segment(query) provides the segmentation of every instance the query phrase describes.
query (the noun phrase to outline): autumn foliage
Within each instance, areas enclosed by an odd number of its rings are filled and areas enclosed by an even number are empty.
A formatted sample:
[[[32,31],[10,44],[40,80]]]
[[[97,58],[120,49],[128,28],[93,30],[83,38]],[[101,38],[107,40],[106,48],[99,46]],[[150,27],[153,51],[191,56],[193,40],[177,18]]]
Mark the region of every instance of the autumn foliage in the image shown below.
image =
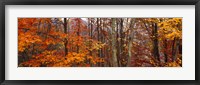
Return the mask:
[[[18,18],[18,66],[21,67],[181,67],[182,65],[182,18]]]

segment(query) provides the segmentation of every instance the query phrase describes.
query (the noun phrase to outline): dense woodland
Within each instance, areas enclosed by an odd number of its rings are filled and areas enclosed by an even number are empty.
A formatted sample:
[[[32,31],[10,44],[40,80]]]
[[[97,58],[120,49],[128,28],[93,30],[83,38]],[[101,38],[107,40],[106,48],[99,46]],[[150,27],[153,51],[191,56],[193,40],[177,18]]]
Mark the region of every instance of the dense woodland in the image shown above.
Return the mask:
[[[182,67],[182,18],[18,18],[18,66],[21,67]]]

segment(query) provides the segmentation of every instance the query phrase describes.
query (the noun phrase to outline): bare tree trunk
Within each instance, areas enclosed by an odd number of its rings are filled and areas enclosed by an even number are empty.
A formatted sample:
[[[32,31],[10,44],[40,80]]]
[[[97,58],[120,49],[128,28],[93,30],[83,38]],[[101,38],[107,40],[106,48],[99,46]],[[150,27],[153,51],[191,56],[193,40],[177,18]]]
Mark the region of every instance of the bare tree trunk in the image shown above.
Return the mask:
[[[80,20],[78,18],[78,28],[77,32],[78,40],[79,42],[80,30]],[[77,47],[77,53],[79,53],[79,45],[75,46]]]
[[[118,21],[120,20],[116,19],[116,23],[117,27],[116,29],[118,29],[116,31],[117,35],[116,33],[117,38],[116,43],[117,47],[116,45],[117,49],[117,58],[118,66],[120,67],[121,66],[120,63],[120,56],[121,58],[120,53],[120,44],[119,39],[120,41],[119,30],[119,22]]]
[[[131,65],[132,49],[132,44],[134,36],[133,32],[135,20],[133,19],[131,19],[130,28],[129,26],[130,32],[128,46],[128,56],[127,67],[130,67]]]
[[[100,43],[101,42],[101,38],[100,40],[101,37],[100,26],[100,20],[101,19],[97,18],[97,39]],[[98,51],[98,55],[101,59],[102,56],[101,53],[101,49],[99,49]]]
[[[165,59],[165,63],[168,62],[168,56],[166,52],[167,52],[167,40],[165,39],[163,43],[164,43],[164,53]]]
[[[115,37],[116,34],[114,28],[115,30],[115,25],[116,19],[112,18],[112,32],[111,30],[112,34],[111,37],[112,35],[112,61],[113,59],[112,63],[113,67],[118,67],[117,61],[117,57],[116,52],[117,52],[116,47],[116,35]]]
[[[65,57],[68,53],[68,51],[67,44],[68,46],[68,41],[69,40],[65,39],[64,44],[65,48],[64,46],[65,50]],[[66,18],[64,18],[64,33],[67,34],[68,32],[67,31],[67,27],[68,23],[66,22],[68,22]]]
[[[179,54],[182,54],[182,39],[180,39],[179,44]]]
[[[126,66],[126,63],[123,63],[127,61],[126,60],[125,48],[124,50],[126,43],[124,42],[125,36],[123,29],[125,29],[123,27],[124,19],[121,18],[120,21],[120,40],[121,46],[119,47],[121,47],[120,51],[121,49],[120,53],[121,57],[120,58],[120,66]]]
[[[100,18],[100,39],[101,43],[104,43],[103,38],[103,32],[102,34],[103,30],[103,21],[102,20],[104,19]],[[103,59],[104,58],[103,47],[99,50],[101,51],[100,54],[101,58]],[[104,62],[101,62],[101,66],[104,66]]]
[[[177,56],[177,52],[179,48],[179,41],[175,38],[174,38],[172,50],[172,61],[174,62],[176,60]]]
[[[89,35],[91,39],[93,39],[92,35],[93,36],[92,30],[93,32],[93,22],[91,17],[88,21],[89,21],[90,27],[90,32],[89,30],[90,34],[91,35]],[[89,54],[91,57],[92,55],[92,51],[90,49]],[[92,41],[90,41],[90,48],[92,48]]]
[[[158,42],[158,33],[157,29],[158,31],[157,23],[154,23],[153,35],[154,39],[153,37],[154,51],[153,49],[154,52],[153,53],[155,58],[159,61],[160,61],[159,53]]]
[[[40,32],[40,30],[41,20],[39,20],[38,25],[38,32]]]

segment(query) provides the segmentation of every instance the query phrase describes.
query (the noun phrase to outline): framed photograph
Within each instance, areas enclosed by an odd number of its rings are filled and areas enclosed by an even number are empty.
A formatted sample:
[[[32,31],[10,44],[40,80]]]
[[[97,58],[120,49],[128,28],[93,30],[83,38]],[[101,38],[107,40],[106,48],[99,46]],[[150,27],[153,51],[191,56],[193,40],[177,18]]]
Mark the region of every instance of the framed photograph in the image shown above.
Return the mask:
[[[182,84],[189,85],[193,85],[200,84],[199,75],[199,69],[200,63],[198,51],[199,47],[198,45],[200,14],[200,4],[199,0],[129,0],[131,1],[125,0],[39,0],[30,1],[24,0],[1,0],[0,30],[1,42],[0,46],[1,50],[0,65],[0,76],[1,85],[25,85],[30,84],[43,85],[50,84],[55,85],[64,84],[79,85],[77,84],[91,85],[95,84],[98,85],[103,84],[108,85],[112,84],[121,85],[127,85],[134,84],[138,85],[145,84],[157,84],[166,85],[164,84],[178,85]]]

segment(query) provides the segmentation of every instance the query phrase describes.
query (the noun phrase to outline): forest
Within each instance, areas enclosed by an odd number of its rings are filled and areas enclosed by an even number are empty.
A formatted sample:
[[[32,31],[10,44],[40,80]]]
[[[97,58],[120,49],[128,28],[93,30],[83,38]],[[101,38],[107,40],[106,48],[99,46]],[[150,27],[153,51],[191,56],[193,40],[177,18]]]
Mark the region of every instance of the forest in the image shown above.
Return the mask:
[[[74,18],[70,17],[56,18],[45,18],[39,17],[41,18],[18,18],[18,67],[182,67],[182,18],[170,18],[166,17],[152,18],[134,18],[116,17],[112,18],[96,17],[92,17],[84,18],[80,17]]]

